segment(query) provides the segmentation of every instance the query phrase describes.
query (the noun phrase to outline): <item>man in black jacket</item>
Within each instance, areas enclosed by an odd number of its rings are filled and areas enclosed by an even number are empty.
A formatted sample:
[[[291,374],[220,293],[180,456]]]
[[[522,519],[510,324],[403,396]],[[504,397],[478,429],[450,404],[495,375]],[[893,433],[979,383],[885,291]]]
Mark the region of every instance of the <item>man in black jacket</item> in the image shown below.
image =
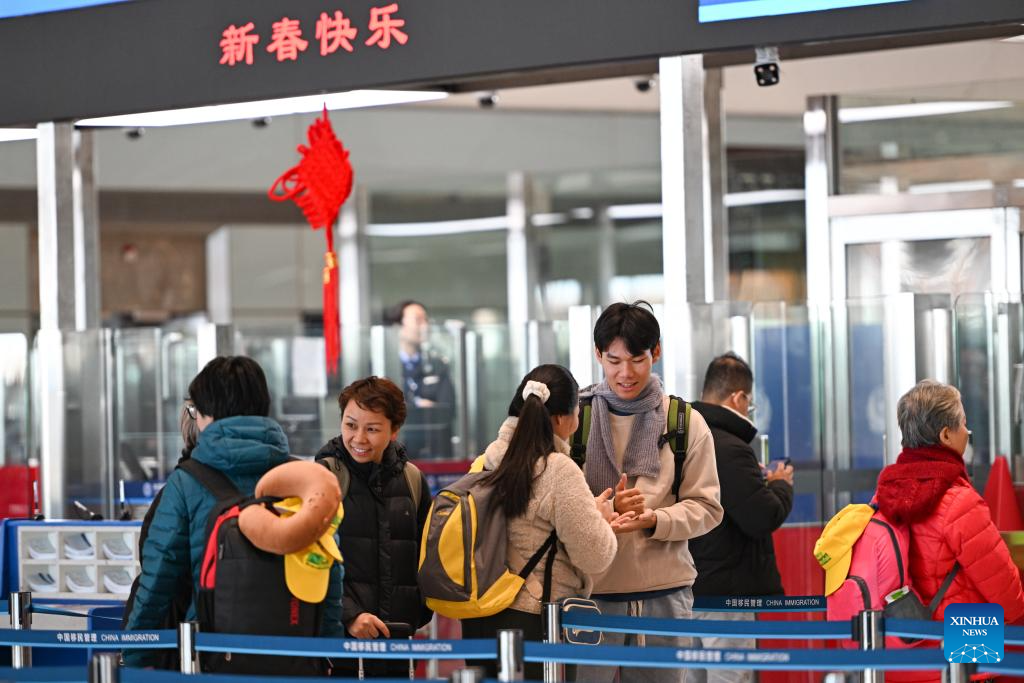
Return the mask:
[[[747,596],[782,595],[784,591],[776,564],[772,533],[783,524],[793,505],[793,467],[780,461],[773,470],[763,471],[750,445],[758,431],[747,415],[752,412],[753,375],[748,364],[736,354],[730,352],[713,359],[707,370],[701,400],[693,405],[710,427],[714,441],[724,516],[722,523],[708,534],[690,541],[690,548],[698,573],[693,589],[695,596]],[[739,683],[753,680],[752,671],[690,669],[686,683]],[[695,639],[695,645],[711,648],[754,648],[754,639],[726,639],[705,637]],[[694,617],[708,619],[754,620],[753,612],[694,612]]]

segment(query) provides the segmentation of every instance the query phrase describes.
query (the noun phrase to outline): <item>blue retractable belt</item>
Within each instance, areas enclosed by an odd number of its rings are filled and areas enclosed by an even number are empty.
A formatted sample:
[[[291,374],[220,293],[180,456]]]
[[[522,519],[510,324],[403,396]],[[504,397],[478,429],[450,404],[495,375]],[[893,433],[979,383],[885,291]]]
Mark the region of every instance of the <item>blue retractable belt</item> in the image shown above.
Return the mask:
[[[205,633],[199,632],[196,638],[196,650],[200,652],[229,652],[239,654],[250,654],[371,659],[495,659],[497,655],[497,641],[489,639],[447,640],[371,640],[311,637],[264,636]]]
[[[15,646],[71,648],[148,649],[168,649],[177,647],[177,632],[172,630],[136,631],[94,631],[72,630],[26,630],[0,629],[0,646]]]
[[[765,670],[809,670],[852,671],[870,668],[885,670],[943,670],[947,665],[939,649],[919,649],[866,651],[825,649],[805,650],[712,650],[659,647],[597,646],[589,647],[526,642],[525,647],[525,661],[532,662],[553,660],[565,663],[612,666],[668,668],[690,667]]]
[[[687,637],[696,635],[739,638],[816,639],[851,639],[851,623],[819,621],[806,622],[728,621],[634,617],[602,615],[570,611],[563,616],[562,623],[564,627],[576,629],[626,633],[641,633],[653,635]]]

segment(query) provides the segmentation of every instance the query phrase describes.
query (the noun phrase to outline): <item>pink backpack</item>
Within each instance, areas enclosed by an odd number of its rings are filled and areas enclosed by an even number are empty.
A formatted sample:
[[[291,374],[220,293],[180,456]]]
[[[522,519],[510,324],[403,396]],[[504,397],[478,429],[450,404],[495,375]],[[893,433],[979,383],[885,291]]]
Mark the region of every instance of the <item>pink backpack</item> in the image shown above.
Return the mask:
[[[956,575],[960,565],[955,564],[930,604],[925,606],[911,583],[909,572],[910,531],[908,526],[893,523],[872,504],[874,510],[859,536],[852,542],[850,567],[846,578],[837,590],[827,596],[827,620],[849,620],[865,609],[882,610],[887,618],[921,619],[930,620]],[[919,640],[896,637],[886,637],[886,648],[906,648],[914,646]],[[842,641],[844,647],[853,648],[858,647],[851,641]],[[822,535],[823,540],[830,531],[827,526]]]

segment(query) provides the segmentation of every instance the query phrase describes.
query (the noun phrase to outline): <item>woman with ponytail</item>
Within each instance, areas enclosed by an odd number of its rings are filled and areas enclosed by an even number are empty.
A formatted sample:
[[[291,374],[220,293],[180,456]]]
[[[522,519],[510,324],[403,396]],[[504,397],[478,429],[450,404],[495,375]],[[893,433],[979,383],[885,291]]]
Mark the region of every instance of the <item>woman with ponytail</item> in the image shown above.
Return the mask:
[[[617,552],[616,527],[632,517],[633,513],[619,517],[611,510],[611,488],[594,498],[580,468],[570,459],[568,442],[578,425],[578,385],[568,370],[558,365],[540,365],[525,376],[518,387],[496,440],[488,446],[483,456],[484,470],[492,473],[484,480],[494,487],[507,518],[507,555],[510,570],[519,571],[555,530],[558,539],[553,567],[550,601],[559,601],[568,597],[589,597],[592,576],[606,570]],[[464,638],[494,638],[499,629],[522,629],[526,640],[542,640],[543,559],[531,574],[510,608],[490,617],[462,620]],[[540,664],[526,664],[526,678],[541,679],[542,669]],[[496,667],[491,665],[488,676],[496,677]]]

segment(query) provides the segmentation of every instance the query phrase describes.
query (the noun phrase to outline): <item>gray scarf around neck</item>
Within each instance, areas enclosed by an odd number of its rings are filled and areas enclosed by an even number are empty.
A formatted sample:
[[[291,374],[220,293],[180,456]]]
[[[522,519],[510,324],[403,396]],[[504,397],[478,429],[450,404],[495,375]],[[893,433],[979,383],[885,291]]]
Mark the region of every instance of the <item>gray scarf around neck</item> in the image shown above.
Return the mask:
[[[666,424],[663,386],[659,377],[652,374],[648,384],[636,399],[627,401],[620,398],[611,390],[606,380],[581,391],[581,397],[591,397],[591,426],[586,447],[585,475],[593,493],[598,495],[607,488],[614,488],[620,479],[621,473],[615,464],[615,452],[610,423],[609,408],[621,413],[636,415],[624,453],[622,471],[629,477],[657,477],[660,471],[660,450],[658,443]]]

